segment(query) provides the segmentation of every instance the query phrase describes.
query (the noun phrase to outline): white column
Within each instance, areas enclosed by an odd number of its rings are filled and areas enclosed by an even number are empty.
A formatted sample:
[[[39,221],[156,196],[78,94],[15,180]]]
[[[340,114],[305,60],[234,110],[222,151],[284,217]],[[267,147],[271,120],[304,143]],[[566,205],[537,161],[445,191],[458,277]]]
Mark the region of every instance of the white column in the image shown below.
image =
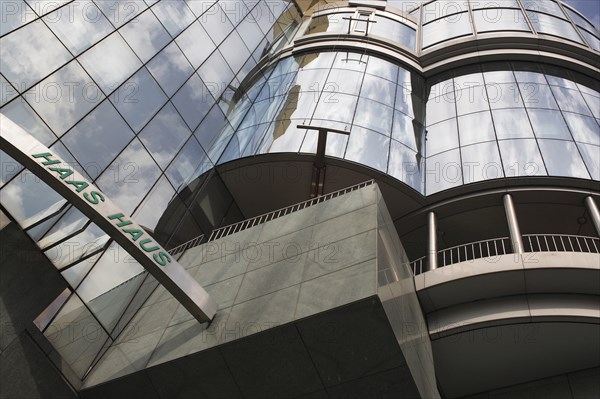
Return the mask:
[[[591,218],[596,230],[597,233],[600,237],[600,212],[596,203],[592,196],[588,196],[585,200],[586,205]]]
[[[524,253],[524,247],[522,238],[513,202],[511,194],[505,194],[503,198],[504,206],[506,214],[512,246],[513,250],[515,254],[519,254]]]
[[[435,270],[437,267],[437,223],[436,216],[434,212],[429,212],[428,217],[428,271]]]

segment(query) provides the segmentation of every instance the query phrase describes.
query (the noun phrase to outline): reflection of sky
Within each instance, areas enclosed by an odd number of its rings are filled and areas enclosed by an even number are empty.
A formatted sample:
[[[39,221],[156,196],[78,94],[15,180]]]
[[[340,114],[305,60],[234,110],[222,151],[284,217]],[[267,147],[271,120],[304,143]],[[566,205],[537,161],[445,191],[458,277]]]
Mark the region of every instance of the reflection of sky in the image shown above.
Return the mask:
[[[563,0],[563,2],[571,6],[581,13],[591,21],[596,27],[600,26],[600,3],[596,0]]]

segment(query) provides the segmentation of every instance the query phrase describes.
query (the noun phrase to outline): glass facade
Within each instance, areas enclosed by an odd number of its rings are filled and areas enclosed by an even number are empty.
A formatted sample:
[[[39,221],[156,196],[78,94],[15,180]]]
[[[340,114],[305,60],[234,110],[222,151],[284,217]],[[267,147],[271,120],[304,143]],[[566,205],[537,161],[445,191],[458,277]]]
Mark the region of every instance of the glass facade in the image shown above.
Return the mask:
[[[29,132],[93,182],[168,249],[244,217],[214,168],[241,158],[274,153],[315,154],[318,133],[297,128],[301,123],[349,131],[349,135],[329,135],[326,154],[393,177],[423,196],[471,183],[509,177],[546,176],[600,180],[600,95],[597,81],[567,68],[539,62],[484,62],[429,76],[420,68],[419,57],[441,51],[451,43],[488,38],[498,34],[566,41],[581,50],[598,54],[598,29],[569,6],[553,1],[504,0],[469,2],[433,1],[405,9],[406,1],[389,1],[387,9],[349,6],[319,10],[303,17],[296,2],[283,0],[233,1],[23,1],[2,4],[2,28],[0,40],[0,112]],[[39,246],[71,285],[73,292],[56,322],[75,315],[82,320],[94,320],[102,338],[89,353],[73,354],[66,347],[58,350],[81,378],[127,323],[156,283],[91,221],[2,151],[1,205]],[[293,52],[296,38],[308,41],[360,39],[365,46],[306,48]]]
[[[274,46],[286,44],[300,22],[295,4],[285,1],[102,1],[43,2],[33,1],[2,2],[2,30],[0,39],[2,99],[0,111],[38,139],[86,176],[122,209],[130,214],[165,246],[173,247],[225,223],[239,220],[242,216],[224,186],[214,174],[206,174],[215,166],[208,155],[214,136],[220,130],[227,131],[232,121],[232,96],[246,76]],[[84,353],[75,353],[70,343],[57,343],[57,350],[80,378],[125,326],[127,315],[131,316],[155,286],[154,280],[101,230],[47,186],[2,152],[1,198],[3,207],[35,241],[66,279],[74,291],[46,334],[50,335],[69,323],[84,322],[94,324],[100,338]]]

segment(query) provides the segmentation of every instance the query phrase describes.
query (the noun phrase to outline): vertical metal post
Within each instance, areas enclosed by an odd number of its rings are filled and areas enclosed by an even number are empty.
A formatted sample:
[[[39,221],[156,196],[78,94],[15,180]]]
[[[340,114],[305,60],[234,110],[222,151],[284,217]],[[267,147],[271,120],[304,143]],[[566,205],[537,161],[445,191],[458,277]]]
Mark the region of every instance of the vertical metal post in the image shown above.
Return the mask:
[[[506,214],[509,230],[512,247],[515,254],[519,254],[524,253],[524,247],[522,238],[512,198],[511,194],[505,194],[503,198],[504,206]]]
[[[437,269],[437,223],[436,216],[434,212],[429,212],[428,217],[428,267],[430,271]]]
[[[596,230],[597,233],[600,237],[600,212],[596,203],[593,197],[589,196],[585,198],[585,202],[589,213]]]

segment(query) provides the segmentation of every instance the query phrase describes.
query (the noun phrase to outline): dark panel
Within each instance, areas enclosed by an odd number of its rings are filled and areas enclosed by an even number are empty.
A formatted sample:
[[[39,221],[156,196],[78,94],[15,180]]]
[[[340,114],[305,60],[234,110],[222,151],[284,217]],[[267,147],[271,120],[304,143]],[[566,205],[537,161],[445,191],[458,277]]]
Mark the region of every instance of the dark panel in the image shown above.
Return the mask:
[[[351,381],[332,387],[327,387],[331,399],[361,399],[365,398],[376,399],[390,399],[421,398],[407,366],[392,369],[387,371]]]
[[[22,331],[32,326],[32,321],[66,288],[66,284],[54,267],[16,223],[11,223],[0,231],[0,349],[4,349]]]
[[[275,398],[279,399],[288,398],[324,389],[294,323],[272,329],[226,345],[220,350],[245,398]]]
[[[99,385],[88,390],[82,391],[80,394],[81,399],[104,399],[108,398],[115,399],[159,399],[158,395],[154,389],[145,371],[142,371],[129,375],[123,378],[117,379],[106,384]]]
[[[50,398],[57,399],[77,397],[43,353],[27,333],[23,331],[0,355],[0,398],[4,399],[29,398]]]
[[[159,365],[148,369],[147,372],[162,399],[189,398],[197,399],[212,398],[234,399],[242,397],[225,363],[219,350],[213,349],[190,356],[180,358],[174,361]]]
[[[374,298],[362,301],[296,322],[303,339],[325,385],[331,386],[400,366],[405,365],[405,360],[379,300]]]

